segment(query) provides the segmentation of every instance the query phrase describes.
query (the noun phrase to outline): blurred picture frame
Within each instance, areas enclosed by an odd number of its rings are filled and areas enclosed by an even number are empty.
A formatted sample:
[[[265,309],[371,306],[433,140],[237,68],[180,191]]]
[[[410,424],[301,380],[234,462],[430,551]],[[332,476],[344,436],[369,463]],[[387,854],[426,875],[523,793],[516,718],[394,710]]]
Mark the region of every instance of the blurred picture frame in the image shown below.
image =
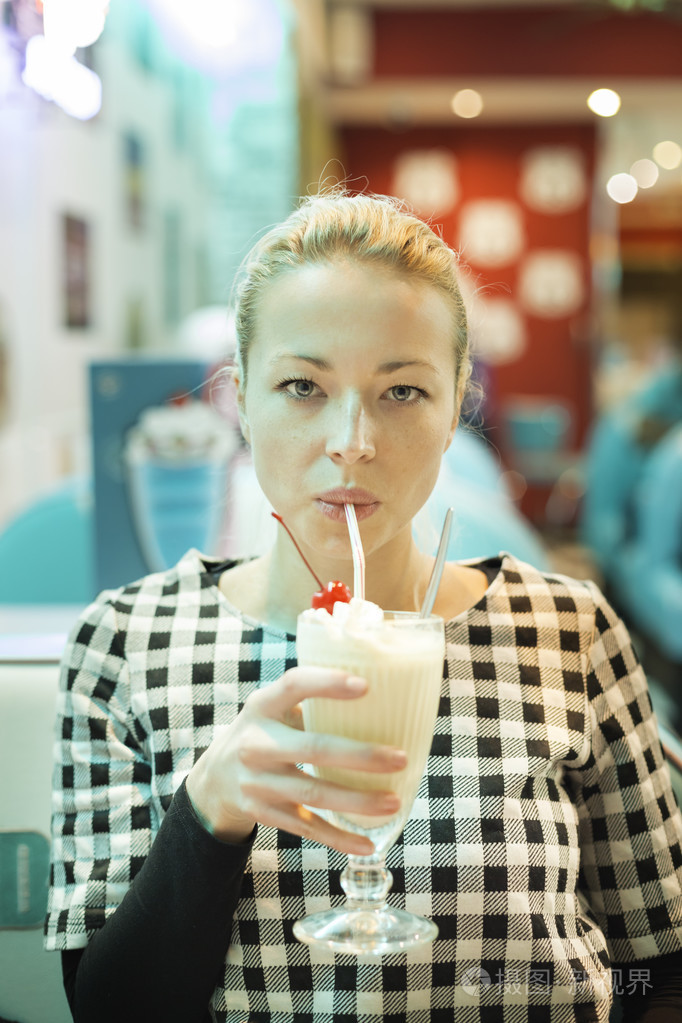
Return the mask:
[[[10,370],[10,353],[9,342],[4,331],[4,321],[2,301],[0,299],[0,427],[4,426],[9,420],[10,392],[9,380]]]
[[[143,230],[145,221],[144,154],[143,143],[139,137],[130,131],[123,136],[124,158],[124,181],[126,216],[128,226],[135,231]]]
[[[92,322],[91,305],[91,229],[87,221],[82,218],[66,213],[62,215],[63,275],[63,322],[65,327],[71,329],[84,329],[90,327]]]

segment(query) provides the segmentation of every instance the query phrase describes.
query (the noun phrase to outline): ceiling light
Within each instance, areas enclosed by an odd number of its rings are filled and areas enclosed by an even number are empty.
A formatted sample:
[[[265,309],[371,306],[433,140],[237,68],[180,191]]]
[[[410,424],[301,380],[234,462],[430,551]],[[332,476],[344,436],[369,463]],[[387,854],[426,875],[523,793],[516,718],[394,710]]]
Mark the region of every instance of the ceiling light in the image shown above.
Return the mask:
[[[43,17],[44,35],[51,47],[62,51],[70,57],[77,48],[90,46],[98,39],[104,28],[108,7],[108,0],[43,0]]]
[[[682,162],[682,148],[674,141],[666,140],[658,143],[653,150],[653,156],[656,162],[663,168],[669,170],[676,169]]]
[[[594,91],[590,94],[587,100],[588,107],[596,114],[603,117],[610,117],[616,114],[620,108],[621,102],[619,94],[612,89],[602,88]]]
[[[460,117],[469,119],[479,116],[483,108],[483,100],[480,94],[476,90],[470,89],[463,89],[456,92],[451,101],[451,106],[453,113]]]
[[[606,186],[606,190],[611,199],[618,203],[623,204],[631,202],[636,196],[638,189],[638,183],[632,175],[625,173],[618,173],[609,178]]]
[[[102,82],[94,72],[78,62],[75,58],[54,50],[42,35],[36,35],[28,41],[26,49],[25,66],[22,76],[23,82],[47,100],[55,102],[70,116],[83,120],[87,120],[95,116],[100,110],[102,101]]]
[[[646,158],[635,161],[630,169],[630,173],[634,178],[640,188],[650,188],[655,184],[659,177],[659,171],[655,162]]]
[[[238,76],[276,66],[284,44],[284,18],[277,0],[201,0],[147,0],[147,3],[172,46],[186,62],[201,68],[202,72],[219,80],[234,80]]]

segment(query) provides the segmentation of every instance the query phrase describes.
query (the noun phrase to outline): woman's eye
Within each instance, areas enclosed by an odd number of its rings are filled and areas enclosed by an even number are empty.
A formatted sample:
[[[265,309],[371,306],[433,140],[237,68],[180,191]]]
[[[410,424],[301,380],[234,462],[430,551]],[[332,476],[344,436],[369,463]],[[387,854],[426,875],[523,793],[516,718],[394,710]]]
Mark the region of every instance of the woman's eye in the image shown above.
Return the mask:
[[[278,385],[279,389],[295,399],[305,399],[315,396],[319,390],[313,381],[303,378],[297,378],[283,381]]]
[[[395,385],[387,392],[391,400],[400,403],[410,403],[418,401],[425,397],[425,392],[420,388],[414,387],[407,385]]]

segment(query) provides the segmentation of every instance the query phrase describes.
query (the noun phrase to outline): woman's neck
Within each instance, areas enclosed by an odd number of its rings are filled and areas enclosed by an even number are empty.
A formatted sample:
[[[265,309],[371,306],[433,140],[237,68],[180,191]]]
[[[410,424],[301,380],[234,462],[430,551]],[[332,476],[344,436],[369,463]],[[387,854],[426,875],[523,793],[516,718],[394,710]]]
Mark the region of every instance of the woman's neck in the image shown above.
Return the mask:
[[[423,598],[434,559],[419,552],[410,535],[396,536],[389,545],[367,556],[365,574],[366,583],[365,598],[386,609],[399,610],[417,610]],[[316,581],[287,536],[278,535],[273,550],[261,560],[260,575],[263,588],[263,609],[265,620],[294,631],[297,614],[311,606],[311,596],[318,588]],[[325,586],[330,580],[339,580],[345,583],[353,594],[353,565],[350,559],[342,561],[315,562],[315,572]]]

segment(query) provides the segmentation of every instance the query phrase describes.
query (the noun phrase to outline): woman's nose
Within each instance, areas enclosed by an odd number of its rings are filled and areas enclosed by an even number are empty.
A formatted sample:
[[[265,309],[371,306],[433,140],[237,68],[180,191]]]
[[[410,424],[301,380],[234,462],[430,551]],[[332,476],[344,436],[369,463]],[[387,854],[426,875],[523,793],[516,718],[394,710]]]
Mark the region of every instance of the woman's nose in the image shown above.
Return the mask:
[[[326,452],[329,457],[351,464],[364,459],[372,458],[375,454],[373,425],[370,417],[360,401],[356,399],[348,399],[341,408],[334,409],[334,419],[327,441]]]

